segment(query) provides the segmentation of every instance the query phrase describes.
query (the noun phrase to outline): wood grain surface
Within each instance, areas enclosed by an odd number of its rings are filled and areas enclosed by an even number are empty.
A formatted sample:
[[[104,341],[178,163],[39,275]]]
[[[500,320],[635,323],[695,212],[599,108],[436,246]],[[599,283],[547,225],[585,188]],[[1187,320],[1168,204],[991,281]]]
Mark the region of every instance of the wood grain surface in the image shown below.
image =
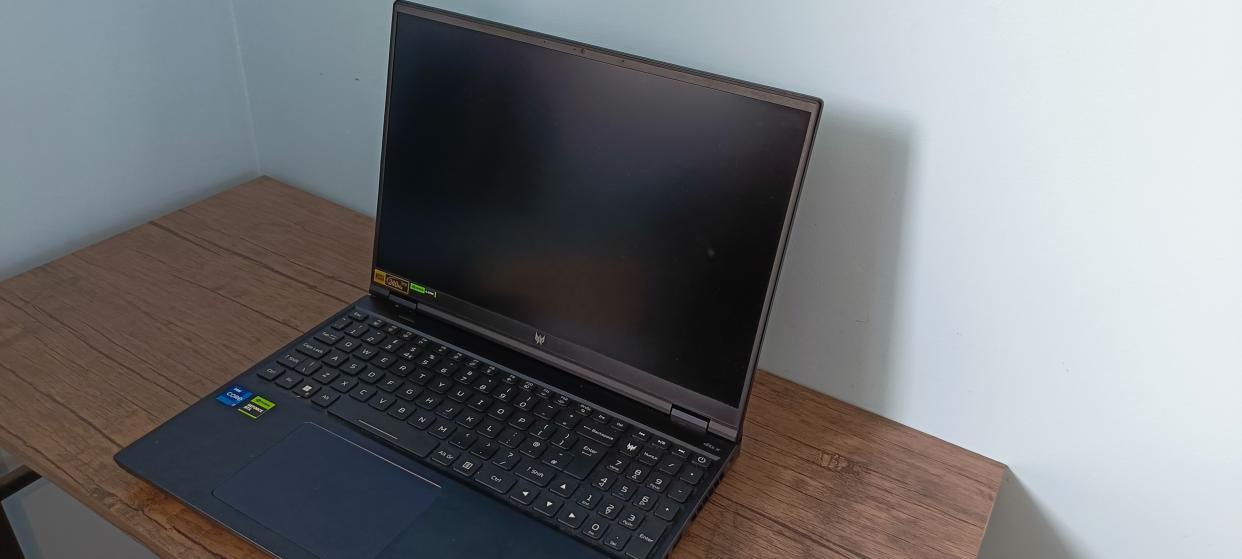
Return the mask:
[[[121,469],[111,459],[114,453],[363,293],[368,282],[373,220],[269,178],[259,178],[0,283],[0,444],[50,480],[163,557],[261,557],[257,549]],[[761,371],[751,395],[742,454],[673,554],[680,558],[975,558],[1004,472],[1004,465]]]

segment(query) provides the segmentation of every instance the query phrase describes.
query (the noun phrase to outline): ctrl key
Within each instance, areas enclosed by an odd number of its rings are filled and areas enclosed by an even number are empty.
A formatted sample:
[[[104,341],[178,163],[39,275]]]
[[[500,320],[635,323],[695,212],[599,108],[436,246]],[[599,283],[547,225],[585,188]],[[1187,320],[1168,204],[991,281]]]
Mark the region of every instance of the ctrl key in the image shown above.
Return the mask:
[[[657,541],[665,530],[667,525],[661,522],[654,521],[649,522],[638,531],[625,548],[625,556],[629,559],[646,559],[655,546]]]
[[[490,464],[484,464],[475,475],[474,479],[485,486],[499,493],[506,493],[514,484],[516,480],[515,476],[511,473]]]

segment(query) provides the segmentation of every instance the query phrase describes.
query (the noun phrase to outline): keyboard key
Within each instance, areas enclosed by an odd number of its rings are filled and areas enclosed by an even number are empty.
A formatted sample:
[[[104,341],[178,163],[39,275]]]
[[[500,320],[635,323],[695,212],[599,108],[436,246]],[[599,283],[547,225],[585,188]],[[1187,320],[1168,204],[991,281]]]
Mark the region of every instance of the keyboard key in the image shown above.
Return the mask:
[[[329,346],[330,346],[338,342],[343,336],[338,332],[331,329],[324,329],[315,334],[315,339]]]
[[[426,409],[433,409],[437,407],[442,399],[442,397],[431,393],[427,393],[415,401],[415,404]]]
[[[308,360],[304,360],[294,369],[298,372],[304,375],[309,375],[314,373],[321,368],[321,364],[318,360],[310,359]]]
[[[260,370],[257,374],[259,377],[265,380],[271,381],[281,376],[285,371],[283,368],[277,365],[270,365]]]
[[[400,377],[406,377],[416,369],[413,364],[407,361],[400,361],[388,371],[391,373]]]
[[[339,368],[340,372],[348,375],[355,376],[366,370],[365,364],[359,361],[351,360]]]
[[[481,427],[478,429],[478,433],[483,436],[490,438],[495,438],[503,432],[504,426],[492,420],[484,420]]]
[[[705,468],[709,467],[712,463],[711,459],[703,455],[695,455],[690,459],[691,463],[699,467]]]
[[[368,321],[368,315],[357,309],[353,309],[347,316],[352,319],[358,321]]]
[[[681,480],[692,485],[696,485],[702,477],[704,473],[703,469],[696,466],[687,466],[679,478]]]
[[[396,396],[404,400],[412,401],[422,392],[422,388],[416,385],[407,382],[402,385],[400,389],[395,392]]]
[[[322,363],[330,367],[338,367],[348,360],[348,356],[342,353],[334,351],[322,359]]]
[[[659,500],[659,496],[647,489],[642,489],[633,502],[633,505],[644,511],[651,511]]]
[[[373,345],[379,345],[387,336],[382,331],[376,330],[371,330],[361,337],[363,342]]]
[[[598,489],[605,491],[609,490],[616,481],[617,477],[616,475],[608,472],[597,473],[588,480],[590,484]]]
[[[545,516],[553,517],[562,506],[562,501],[556,498],[547,496],[543,496],[535,500],[534,509]]]
[[[343,393],[348,392],[357,384],[357,380],[351,377],[341,377],[334,381],[331,385],[333,389]]]
[[[376,385],[380,390],[388,392],[393,392],[400,388],[403,383],[399,378],[389,376],[380,381]]]
[[[348,335],[356,338],[365,335],[370,328],[364,323],[355,323],[345,330]]]
[[[372,366],[382,369],[386,369],[396,362],[396,357],[390,354],[381,352],[371,362]]]
[[[553,420],[559,411],[558,407],[550,402],[545,401],[536,406],[533,411],[534,415],[546,420]]]
[[[425,411],[418,411],[406,422],[420,430],[425,429],[435,423],[435,417],[432,413]]]
[[[364,361],[369,360],[378,354],[378,349],[373,346],[362,344],[353,352],[353,356]]]
[[[580,506],[589,510],[594,509],[601,501],[604,497],[602,493],[595,491],[588,487],[584,487],[579,489],[574,497],[574,501]]]
[[[543,459],[544,463],[558,470],[563,470],[572,459],[574,455],[570,452],[553,449],[544,454]]]
[[[460,429],[450,438],[450,443],[462,449],[469,449],[478,438],[476,434],[468,430]]]
[[[618,530],[614,529],[607,534],[604,540],[607,546],[617,551],[622,551],[625,547],[630,538],[630,533],[624,530]]]
[[[492,463],[506,470],[513,470],[516,465],[518,464],[520,457],[516,452],[509,450],[499,450]]]
[[[630,462],[622,456],[614,453],[610,453],[604,462],[607,469],[615,473],[621,473],[626,470]]]
[[[651,468],[640,464],[633,464],[623,474],[626,478],[639,483],[643,482],[650,473]]]
[[[385,411],[395,402],[395,398],[389,394],[379,393],[368,401],[369,405],[379,411]]]
[[[468,389],[462,386],[456,386],[446,395],[451,399],[458,402],[464,402],[472,396],[472,392]]]
[[[557,516],[557,521],[561,524],[575,530],[579,528],[585,519],[587,513],[581,509],[573,506],[565,506]]]
[[[572,449],[578,440],[577,435],[571,431],[565,430],[561,430],[550,442],[555,446],[565,449]]]
[[[513,407],[502,404],[501,405],[497,405],[491,408],[488,415],[500,421],[507,421],[510,416],[513,412]]]
[[[657,506],[654,513],[656,517],[660,518],[667,521],[672,521],[680,509],[678,505],[666,501]]]
[[[576,431],[580,436],[591,439],[609,446],[614,445],[620,433],[604,425],[595,425],[588,423],[584,423],[579,425]]]
[[[457,459],[460,453],[459,450],[447,444],[441,443],[431,455],[431,460],[446,467],[451,466]]]
[[[321,391],[311,400],[323,407],[329,406],[339,398],[339,394],[331,391]]]
[[[447,439],[457,428],[455,424],[442,420],[438,420],[428,431],[431,435],[441,439]]]
[[[623,513],[620,517],[618,524],[628,529],[633,530],[637,529],[644,519],[645,515],[639,511],[630,510],[630,511]]]
[[[303,356],[293,352],[289,352],[284,354],[277,359],[277,363],[286,367],[293,368],[297,367],[306,358]]]
[[[550,484],[549,488],[553,493],[566,498],[571,497],[577,489],[579,485],[579,483],[561,474],[555,481]]]
[[[511,448],[515,448],[521,444],[525,437],[522,433],[511,429],[506,429],[497,440],[504,445]]]
[[[330,384],[339,376],[339,372],[333,369],[325,368],[317,373],[312,377],[318,382],[324,384]]]
[[[443,378],[433,378],[427,385],[428,389],[439,394],[444,394],[453,387],[453,383],[451,380]]]
[[[645,464],[652,465],[658,464],[660,462],[662,453],[659,449],[653,448],[649,446],[649,447],[643,449],[637,456],[638,460]]]
[[[466,454],[457,461],[453,466],[454,471],[471,478],[477,472],[482,464],[481,460],[468,454]]]
[[[646,559],[656,544],[666,527],[665,523],[657,521],[651,521],[636,533],[634,537],[625,549],[625,555],[627,559]]]
[[[374,369],[369,368],[358,375],[358,380],[371,384],[375,384],[385,377],[384,372]]]
[[[405,420],[412,414],[415,409],[411,404],[400,403],[393,406],[387,411],[389,415],[399,420]]]
[[[486,396],[480,395],[476,395],[475,397],[470,399],[466,404],[471,408],[481,412],[487,412],[492,403],[492,399]]]
[[[347,337],[339,342],[335,347],[342,352],[349,353],[355,350],[361,345],[360,341],[353,337]]]
[[[454,419],[461,412],[462,406],[459,404],[452,402],[445,402],[435,410],[437,414],[447,419]]]
[[[629,457],[634,457],[642,449],[643,445],[639,440],[632,438],[623,443],[619,448],[618,451],[622,454]]]
[[[677,458],[686,459],[690,458],[690,452],[685,447],[677,446],[669,451],[670,455]]]
[[[670,488],[667,496],[671,499],[679,503],[685,503],[691,495],[693,490],[691,486],[681,482],[673,482]]]
[[[415,369],[415,372],[409,376],[409,380],[421,386],[427,384],[434,376],[434,374],[424,369]]]
[[[612,497],[605,497],[597,512],[602,516],[610,520],[616,519],[624,507],[623,503]]]
[[[553,471],[543,465],[524,461],[516,470],[517,475],[542,487],[547,485],[551,480]]]
[[[470,450],[470,452],[486,460],[490,460],[501,447],[493,441],[485,439],[478,439]]]
[[[618,483],[613,487],[612,494],[613,495],[624,501],[628,501],[638,489],[637,485],[631,482],[622,481]]]
[[[286,372],[282,374],[280,378],[275,381],[275,385],[285,388],[291,389],[293,388],[302,382],[302,377],[295,373],[286,371]]]
[[[304,340],[295,346],[295,350],[308,356],[315,358],[320,358],[327,354],[329,348],[323,344],[313,339],[307,339],[309,340]]]
[[[547,421],[538,421],[530,430],[530,435],[545,440],[547,440],[557,433],[558,428],[549,422]]]
[[[527,430],[532,424],[534,419],[530,414],[522,412],[517,412],[509,419],[509,425],[520,430]]]
[[[593,540],[598,540],[604,535],[609,525],[597,517],[592,515],[585,522],[582,529],[582,533],[589,538]]]
[[[490,464],[483,464],[475,475],[475,479],[487,487],[498,493],[504,494],[510,490],[517,480],[514,475]]]
[[[648,480],[646,486],[656,492],[661,493],[667,488],[670,478],[666,475],[662,473],[652,475]]]
[[[559,413],[555,421],[556,424],[567,429],[573,429],[577,426],[581,419],[580,415],[572,411],[565,409]]]
[[[335,330],[341,330],[349,326],[352,322],[349,317],[341,317],[332,323],[330,327]]]
[[[530,505],[539,495],[541,491],[533,485],[524,481],[518,480],[516,487],[509,493],[509,498],[524,505]]]
[[[538,439],[531,438],[529,439],[518,447],[519,452],[533,459],[538,459],[543,453],[547,445],[545,442]]]
[[[466,428],[473,429],[483,420],[483,416],[476,412],[472,411],[467,411],[456,418],[456,422]]]
[[[679,471],[683,464],[683,461],[674,456],[667,456],[659,464],[658,469],[663,472],[670,475],[676,475]]]

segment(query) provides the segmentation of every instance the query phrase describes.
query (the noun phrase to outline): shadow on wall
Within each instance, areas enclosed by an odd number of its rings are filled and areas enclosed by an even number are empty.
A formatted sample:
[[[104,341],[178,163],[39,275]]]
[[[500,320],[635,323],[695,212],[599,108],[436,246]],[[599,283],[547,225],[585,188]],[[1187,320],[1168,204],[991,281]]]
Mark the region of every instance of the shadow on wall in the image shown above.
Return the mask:
[[[1025,486],[1011,471],[1007,471],[981,548],[980,559],[1077,559],[1084,556],[1072,550],[1050,522],[1041,506],[1033,499]]]
[[[761,363],[764,368],[825,393],[873,411],[883,411],[889,389],[896,288],[911,157],[911,128],[901,121],[826,105],[822,114],[813,155],[801,197],[764,344]]]

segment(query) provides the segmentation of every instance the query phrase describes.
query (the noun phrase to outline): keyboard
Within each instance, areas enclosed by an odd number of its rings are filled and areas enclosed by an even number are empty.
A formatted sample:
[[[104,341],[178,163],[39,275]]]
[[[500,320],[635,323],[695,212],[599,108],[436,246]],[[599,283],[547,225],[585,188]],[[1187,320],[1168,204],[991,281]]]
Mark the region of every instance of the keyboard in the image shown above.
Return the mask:
[[[665,536],[672,537],[671,527],[685,522],[695,511],[689,510],[716,460],[651,429],[617,418],[520,374],[355,307],[260,368],[257,376],[318,406],[377,439],[436,468],[477,485],[483,491],[606,552],[631,559],[646,559]]]

